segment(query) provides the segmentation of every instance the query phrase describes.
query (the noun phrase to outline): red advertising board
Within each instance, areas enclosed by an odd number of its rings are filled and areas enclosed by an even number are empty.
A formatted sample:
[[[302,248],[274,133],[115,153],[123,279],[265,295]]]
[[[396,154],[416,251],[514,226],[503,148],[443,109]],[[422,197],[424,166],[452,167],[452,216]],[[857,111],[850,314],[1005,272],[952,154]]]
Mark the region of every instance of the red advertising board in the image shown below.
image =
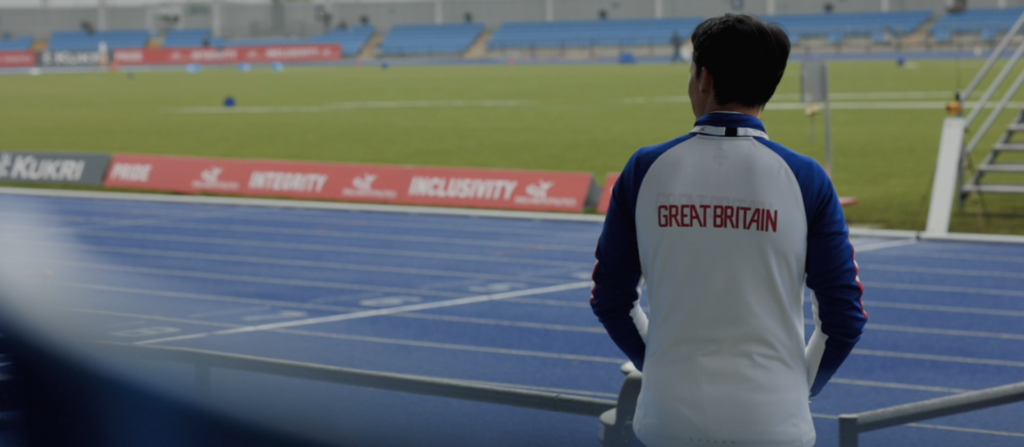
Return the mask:
[[[609,207],[613,188],[620,175],[619,173],[608,173],[606,179],[601,196],[598,203],[596,211],[601,214],[607,214]]]
[[[37,57],[35,52],[29,51],[0,51],[0,68],[25,67],[33,67],[37,65]]]
[[[113,157],[105,182],[106,187],[159,190],[186,193],[210,193],[384,203],[420,205],[437,205],[518,210],[582,212],[592,181],[591,174],[573,173],[452,168],[431,168],[399,166],[225,159],[117,154]]]
[[[285,62],[309,62],[339,60],[343,56],[340,44],[297,44],[295,45],[283,45],[217,48],[173,48],[141,49],[119,49],[114,51],[113,60],[122,66],[135,65],[173,65],[206,64],[262,63]]]

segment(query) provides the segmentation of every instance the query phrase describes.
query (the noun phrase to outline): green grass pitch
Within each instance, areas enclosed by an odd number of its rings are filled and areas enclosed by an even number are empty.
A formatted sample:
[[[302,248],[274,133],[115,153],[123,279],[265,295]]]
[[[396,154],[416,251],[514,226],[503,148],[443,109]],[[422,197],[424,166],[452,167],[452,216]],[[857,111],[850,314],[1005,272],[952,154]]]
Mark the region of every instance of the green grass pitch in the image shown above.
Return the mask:
[[[638,65],[450,66],[390,67],[290,67],[281,74],[262,67],[246,74],[228,68],[187,75],[182,71],[56,75],[0,77],[0,132],[2,149],[119,152],[229,157],[581,171],[594,172],[601,182],[607,172],[619,170],[634,150],[689,132],[695,119],[686,100],[687,65],[646,64]],[[902,68],[893,61],[830,62],[833,115],[834,180],[841,195],[858,197],[861,203],[846,210],[852,225],[900,229],[923,229],[944,108],[956,88],[965,85],[981,65],[982,60],[914,61]],[[798,101],[800,64],[792,63],[764,118],[772,139],[823,161],[822,117],[809,118]],[[953,231],[1024,233],[1024,197],[989,195],[982,201],[974,197],[954,216]],[[991,133],[974,157],[979,162],[1000,132]],[[228,111],[219,105],[228,94],[236,98],[239,107]],[[1014,117],[1019,108],[1007,110],[998,120],[997,130]]]

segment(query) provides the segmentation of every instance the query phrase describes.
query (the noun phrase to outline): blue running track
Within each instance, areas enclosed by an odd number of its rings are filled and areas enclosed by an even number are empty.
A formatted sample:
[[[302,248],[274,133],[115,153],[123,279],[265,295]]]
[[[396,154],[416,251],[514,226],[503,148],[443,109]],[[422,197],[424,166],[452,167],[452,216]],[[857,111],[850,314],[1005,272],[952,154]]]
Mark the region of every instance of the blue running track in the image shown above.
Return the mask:
[[[27,196],[0,194],[3,234],[39,247],[25,262],[52,270],[56,304],[88,321],[98,340],[186,347],[380,371],[493,382],[583,396],[615,399],[623,378],[618,368],[625,360],[590,312],[588,301],[594,248],[600,223],[457,216]],[[820,446],[837,446],[837,416],[1024,380],[1024,245],[941,242],[875,238],[855,238],[870,323],[860,345],[829,386],[812,403]],[[260,388],[259,396],[244,396],[270,415],[277,408],[301,408],[300,414],[274,416],[352,444],[597,446],[597,419],[236,372],[214,370],[214,395],[228,397]],[[1024,444],[1024,405],[1011,405],[862,435],[862,446],[1019,446]],[[158,373],[188,390],[192,374],[185,365],[169,365]],[[265,330],[220,334],[216,331],[267,324]],[[364,311],[396,308],[393,313],[373,316]],[[425,308],[402,312],[403,306],[426,304]],[[452,302],[466,297],[480,297],[470,303]],[[63,256],[77,250],[84,256]]]

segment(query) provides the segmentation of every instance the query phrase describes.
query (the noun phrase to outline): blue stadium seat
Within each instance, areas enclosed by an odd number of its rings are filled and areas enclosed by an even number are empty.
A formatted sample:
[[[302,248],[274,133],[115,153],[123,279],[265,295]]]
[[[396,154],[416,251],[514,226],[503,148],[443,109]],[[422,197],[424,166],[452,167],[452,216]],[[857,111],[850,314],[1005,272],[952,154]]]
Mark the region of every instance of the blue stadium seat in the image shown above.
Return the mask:
[[[766,21],[778,24],[785,28],[794,44],[802,38],[813,37],[827,37],[829,42],[833,44],[841,43],[846,36],[871,36],[875,42],[887,42],[889,34],[904,35],[917,29],[933,15],[930,11],[910,11],[908,12],[873,13],[844,13],[772,16],[764,17]]]
[[[464,53],[483,31],[485,27],[481,24],[456,24],[451,25],[398,25],[392,28],[382,43],[378,54],[384,56],[437,55],[458,55]]]
[[[539,22],[506,23],[498,29],[488,44],[488,49],[495,50],[507,49],[562,48],[602,46],[630,46],[669,45],[675,32],[685,39],[702,20],[698,18],[677,18],[675,19],[659,19]]]
[[[237,40],[216,40],[216,44],[210,45],[220,47],[243,47],[273,45],[295,45],[319,43],[337,43],[343,48],[343,55],[354,56],[360,52],[373,35],[375,27],[369,26],[358,26],[347,30],[335,29],[328,33],[305,39],[259,39]]]
[[[31,49],[33,42],[33,38],[29,36],[24,36],[16,39],[0,40],[0,51],[26,51]]]
[[[213,38],[210,29],[182,29],[180,30],[169,30],[166,35],[164,40],[163,47],[168,48],[189,48],[202,47],[205,40],[213,46]]]
[[[977,33],[982,40],[993,41],[998,33],[1007,32],[1019,16],[1024,13],[1024,9],[1017,8],[1013,9],[974,9],[959,13],[950,13],[938,20],[931,31],[936,42],[949,42],[954,34],[972,34]]]
[[[105,42],[109,50],[124,48],[144,48],[148,42],[151,34],[145,30],[117,30],[115,31],[100,31],[88,34],[83,31],[59,31],[53,33],[49,43],[49,49],[55,51],[93,51],[98,49],[100,42]]]

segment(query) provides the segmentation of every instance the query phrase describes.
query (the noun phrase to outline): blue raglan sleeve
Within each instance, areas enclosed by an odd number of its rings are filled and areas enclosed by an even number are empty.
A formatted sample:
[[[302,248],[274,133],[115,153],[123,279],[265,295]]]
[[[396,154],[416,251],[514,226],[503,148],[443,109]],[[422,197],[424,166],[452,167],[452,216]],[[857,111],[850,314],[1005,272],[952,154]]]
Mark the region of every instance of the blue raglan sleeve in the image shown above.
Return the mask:
[[[640,288],[642,273],[638,250],[635,217],[636,199],[642,174],[638,168],[643,162],[638,160],[643,154],[639,151],[627,164],[613,189],[609,208],[596,251],[597,262],[593,274],[594,285],[590,302],[593,311],[618,347],[622,350],[638,369],[642,370],[645,353],[645,344],[646,318],[639,306]]]
[[[862,302],[863,289],[842,207],[831,180],[819,164],[812,161],[799,175],[808,221],[806,264],[806,284],[813,291],[812,300],[816,329],[805,352],[808,363],[811,397],[818,394],[849,355],[859,340],[868,318]]]

